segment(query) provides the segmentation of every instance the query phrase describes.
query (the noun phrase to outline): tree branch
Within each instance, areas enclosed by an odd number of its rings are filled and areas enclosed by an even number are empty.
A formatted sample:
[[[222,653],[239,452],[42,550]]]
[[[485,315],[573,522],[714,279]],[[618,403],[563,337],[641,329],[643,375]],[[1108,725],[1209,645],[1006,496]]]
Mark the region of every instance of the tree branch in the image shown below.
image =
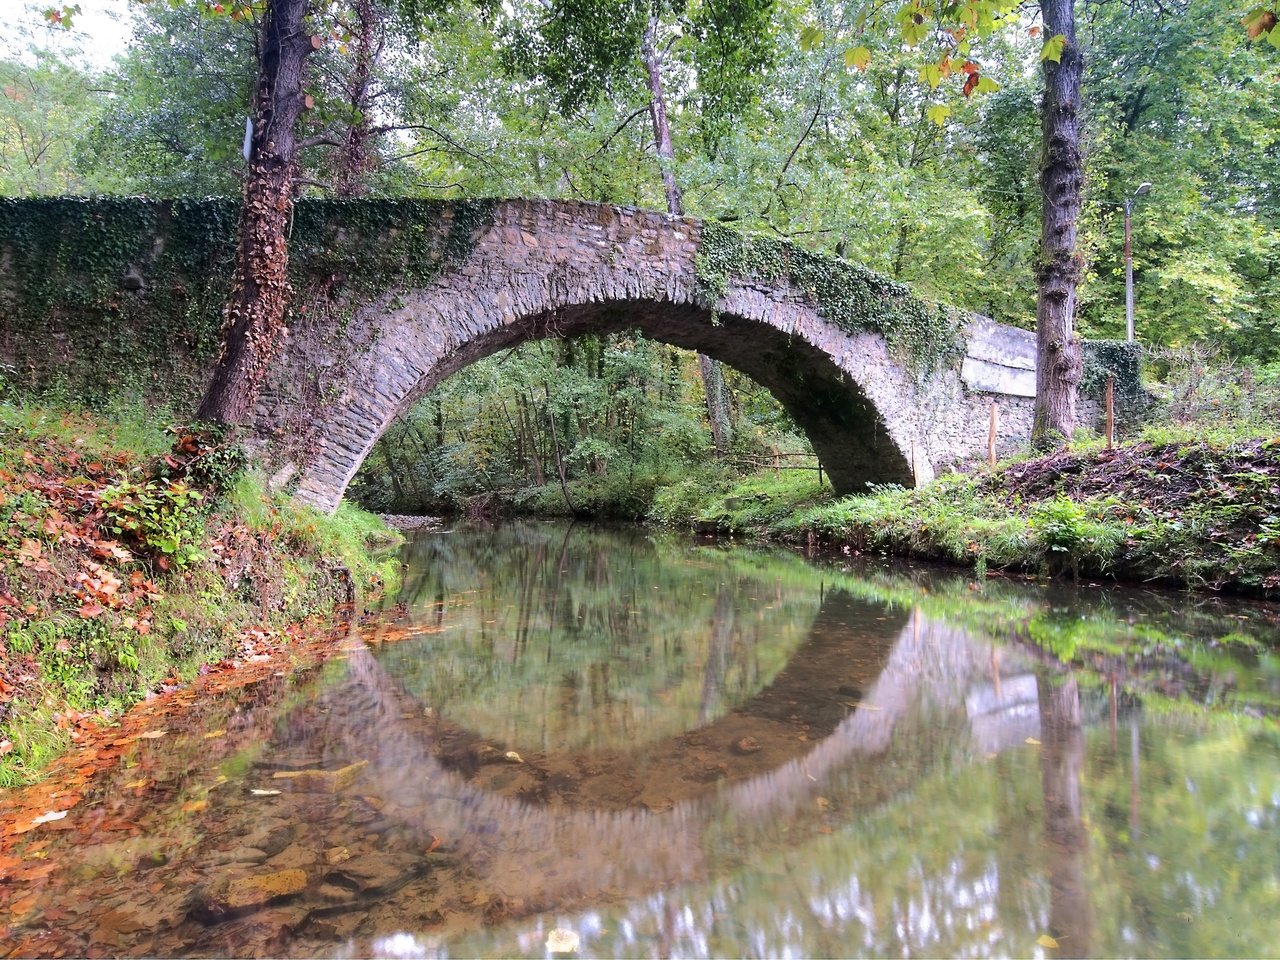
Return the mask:
[[[587,161],[593,159],[606,149],[614,138],[619,134],[638,117],[647,112],[649,108],[648,103],[638,108],[626,118],[609,134],[595,151],[587,157]]]
[[[342,145],[342,142],[333,131],[327,131],[302,140],[299,142],[299,149],[306,149],[323,145],[337,147]]]

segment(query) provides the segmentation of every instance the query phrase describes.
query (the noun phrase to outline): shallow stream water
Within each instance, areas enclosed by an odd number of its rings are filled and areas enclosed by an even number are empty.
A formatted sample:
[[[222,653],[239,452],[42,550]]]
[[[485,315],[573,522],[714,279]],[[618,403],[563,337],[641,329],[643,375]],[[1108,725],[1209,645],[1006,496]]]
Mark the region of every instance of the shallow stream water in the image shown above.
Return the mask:
[[[18,953],[90,955],[703,956],[1273,955],[1280,940],[1280,611],[1180,594],[988,580],[876,565],[812,564],[786,552],[709,544],[637,528],[515,523],[417,534],[405,549],[407,585],[395,604],[353,633],[344,655],[303,676],[278,677],[196,710],[165,737],[132,743],[116,778],[25,842],[23,856],[55,863],[10,939]]]

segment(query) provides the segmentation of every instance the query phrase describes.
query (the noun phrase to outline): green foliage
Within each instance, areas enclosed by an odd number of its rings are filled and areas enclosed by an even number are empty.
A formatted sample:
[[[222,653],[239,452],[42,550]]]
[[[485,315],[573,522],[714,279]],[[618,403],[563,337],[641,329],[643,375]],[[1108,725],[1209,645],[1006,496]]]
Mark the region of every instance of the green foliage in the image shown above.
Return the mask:
[[[1060,454],[1052,461],[1022,460],[1005,464],[1005,475],[944,476],[915,491],[892,486],[811,506],[803,496],[759,496],[752,491],[776,483],[766,474],[737,484],[687,482],[659,491],[650,519],[667,524],[741,530],[797,542],[818,542],[844,551],[914,556],[973,567],[981,574],[999,568],[1160,581],[1274,597],[1280,589],[1280,519],[1274,503],[1280,451],[1274,439],[1245,438],[1238,432],[1207,433],[1202,425],[1149,433],[1141,441],[1105,454],[1097,443],[1078,453]],[[1049,477],[1023,492],[1015,481],[1029,476]]]
[[[1142,393],[1141,367],[1144,350],[1139,344],[1122,340],[1088,340],[1083,343],[1083,369],[1079,389],[1082,396],[1097,400],[1103,399],[1108,377],[1112,378],[1114,399],[1118,403],[1133,403],[1140,400]]]
[[[673,482],[666,483],[656,491],[647,515],[648,519],[653,522],[674,527],[694,527],[712,504],[726,496],[734,481],[721,470],[708,469],[694,472]]]
[[[239,136],[249,113],[256,72],[256,17],[209,16],[194,4],[137,3],[132,41],[109,73],[98,82],[106,95],[90,129],[76,145],[80,167],[94,184],[93,192],[161,197],[237,196],[244,164]],[[328,76],[322,71],[312,75],[311,85],[317,93]],[[318,176],[313,156],[305,159],[305,175]]]
[[[699,139],[710,153],[740,123],[775,55],[776,46],[771,32],[775,0],[744,0],[731,4],[662,0],[654,4],[639,4],[624,0],[557,0],[539,4],[514,4],[500,8],[498,43],[502,61],[510,73],[543,84],[562,112],[573,113],[606,96],[631,96],[641,87],[643,43],[653,17],[657,55],[665,61],[664,84],[676,73],[686,76]]]
[[[957,362],[963,354],[961,322],[958,312],[922,301],[901,284],[859,266],[813,252],[786,241],[766,236],[747,236],[710,221],[703,226],[696,264],[701,304],[712,311],[726,292],[730,280],[788,280],[812,297],[822,315],[850,333],[873,331],[884,338],[892,350],[920,377]]]
[[[722,472],[705,466],[712,455],[702,387],[695,356],[628,332],[552,344],[539,341],[479,362],[449,379],[403,416],[378,442],[353,483],[351,495],[374,510],[411,513],[499,509],[539,515],[585,515],[636,518],[647,513],[657,490],[684,477]],[[809,449],[771,396],[741,375],[725,371],[733,441],[730,458],[766,459],[774,447],[800,453]]]
[[[1200,437],[1216,437],[1225,442],[1232,436],[1246,437],[1274,432],[1280,420],[1280,364],[1263,365],[1246,360],[1233,360],[1211,346],[1197,345],[1151,351],[1151,365],[1156,376],[1150,387],[1155,403],[1143,435],[1153,439],[1162,432],[1169,432],[1172,439],[1190,439],[1198,431]]]
[[[78,143],[85,137],[101,108],[94,94],[95,78],[47,51],[33,51],[35,64],[19,60],[0,60],[0,196],[43,195],[84,192],[90,185],[74,154]]]
[[[1081,559],[1087,559],[1094,570],[1105,573],[1111,558],[1125,536],[1121,525],[1091,515],[1089,510],[1065,496],[1059,496],[1036,504],[1030,510],[1028,523],[1034,543],[1043,552],[1047,566],[1052,570],[1068,566],[1076,572]]]
[[[108,517],[109,529],[150,552],[164,557],[164,567],[171,562],[179,569],[205,559],[198,547],[204,536],[203,495],[181,481],[137,480],[123,478],[101,493],[100,502]]]
[[[687,526],[727,533],[744,533],[765,531],[786,522],[797,514],[832,498],[832,490],[825,478],[820,482],[815,469],[804,469],[755,474],[740,478],[721,477],[717,483],[705,477],[688,478],[659,491],[649,514],[650,520],[674,526]]]
[[[399,585],[399,560],[385,551],[400,540],[375,517],[345,503],[332,518],[267,494],[260,478],[242,470],[231,448],[214,444],[202,458],[173,447],[173,436],[138,403],[129,411],[118,405],[124,427],[82,412],[0,403],[0,656],[23,680],[0,718],[0,740],[11,740],[15,749],[0,759],[0,787],[27,781],[66,742],[67,726],[57,716],[67,711],[110,713],[131,704],[171,676],[191,677],[200,666],[236,653],[242,628],[279,629],[304,616],[329,614],[337,603],[374,596]],[[168,476],[168,459],[187,458],[187,483]],[[27,473],[41,478],[37,490],[19,480]],[[172,572],[158,577],[143,564],[149,561]],[[124,551],[113,533],[133,549]]]
[[[1030,524],[1035,536],[1046,550],[1074,555],[1080,551],[1087,539],[1083,527],[1085,516],[1083,509],[1067,497],[1061,496],[1037,505],[1031,513]]]
[[[1143,180],[1154,184],[1150,193],[1133,204],[1132,235],[1136,328],[1140,340],[1163,346],[1184,346],[1196,341],[1213,341],[1237,356],[1252,355],[1263,361],[1276,356],[1277,251],[1280,247],[1280,206],[1271,187],[1279,170],[1280,107],[1275,97],[1262,94],[1280,78],[1280,61],[1249,47],[1240,25],[1240,11],[1212,0],[1191,0],[1174,16],[1151,6],[1129,11],[1103,5],[1085,26],[1088,49],[1086,83],[1090,130],[1089,191],[1098,202],[1086,208],[1082,231],[1093,271],[1081,294],[1081,328],[1085,335],[1119,335],[1124,323],[1123,199]]]

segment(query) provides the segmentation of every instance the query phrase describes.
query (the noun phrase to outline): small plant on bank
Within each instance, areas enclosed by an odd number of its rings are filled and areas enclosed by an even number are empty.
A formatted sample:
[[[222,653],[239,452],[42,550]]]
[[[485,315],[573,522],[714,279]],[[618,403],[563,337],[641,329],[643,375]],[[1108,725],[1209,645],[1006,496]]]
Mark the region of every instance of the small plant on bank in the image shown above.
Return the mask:
[[[204,535],[203,495],[181,481],[134,481],[122,479],[99,494],[100,502],[108,518],[108,528],[156,556],[157,565],[164,569],[174,566],[180,569],[205,559],[199,547]]]
[[[1079,561],[1086,539],[1084,528],[1085,518],[1084,511],[1068,497],[1060,496],[1035,507],[1030,518],[1030,524],[1039,545],[1044,549],[1051,568],[1062,568],[1068,564],[1078,577]]]

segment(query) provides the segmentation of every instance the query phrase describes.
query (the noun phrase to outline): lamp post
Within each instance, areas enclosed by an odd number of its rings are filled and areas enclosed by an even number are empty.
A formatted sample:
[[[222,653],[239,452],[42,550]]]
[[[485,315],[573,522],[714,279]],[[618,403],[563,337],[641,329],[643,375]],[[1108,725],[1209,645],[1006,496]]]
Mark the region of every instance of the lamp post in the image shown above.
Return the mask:
[[[1142,182],[1132,194],[1124,200],[1124,246],[1126,297],[1126,340],[1132,343],[1135,339],[1135,333],[1133,299],[1133,274],[1131,248],[1131,211],[1134,200],[1149,193],[1152,184],[1148,182]]]

